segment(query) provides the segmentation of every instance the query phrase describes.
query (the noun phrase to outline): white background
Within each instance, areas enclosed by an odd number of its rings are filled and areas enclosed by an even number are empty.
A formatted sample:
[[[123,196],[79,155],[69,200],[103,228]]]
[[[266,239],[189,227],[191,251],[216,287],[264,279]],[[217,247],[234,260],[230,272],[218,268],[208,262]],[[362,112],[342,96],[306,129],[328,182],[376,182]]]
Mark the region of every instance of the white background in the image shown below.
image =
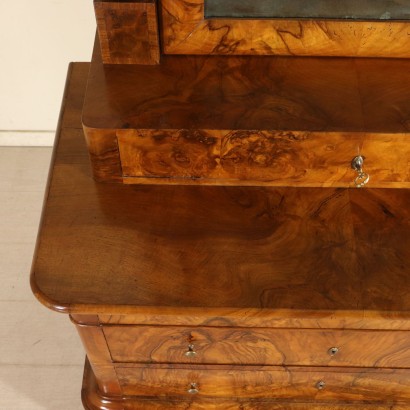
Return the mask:
[[[72,61],[90,61],[96,27],[92,0],[0,0],[0,145],[52,145],[64,86],[68,63]]]

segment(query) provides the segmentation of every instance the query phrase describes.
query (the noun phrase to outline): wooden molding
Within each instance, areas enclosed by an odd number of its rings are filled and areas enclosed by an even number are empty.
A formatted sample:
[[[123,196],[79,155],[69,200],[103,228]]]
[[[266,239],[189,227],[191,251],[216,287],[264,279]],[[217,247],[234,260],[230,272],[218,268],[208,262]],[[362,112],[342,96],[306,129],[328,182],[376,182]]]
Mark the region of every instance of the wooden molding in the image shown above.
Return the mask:
[[[101,410],[105,409],[116,410],[125,410],[124,403],[122,396],[117,398],[110,397],[106,397],[102,395],[99,389],[98,384],[88,359],[86,359],[84,370],[83,382],[82,387],[81,396],[84,407],[88,410]]]

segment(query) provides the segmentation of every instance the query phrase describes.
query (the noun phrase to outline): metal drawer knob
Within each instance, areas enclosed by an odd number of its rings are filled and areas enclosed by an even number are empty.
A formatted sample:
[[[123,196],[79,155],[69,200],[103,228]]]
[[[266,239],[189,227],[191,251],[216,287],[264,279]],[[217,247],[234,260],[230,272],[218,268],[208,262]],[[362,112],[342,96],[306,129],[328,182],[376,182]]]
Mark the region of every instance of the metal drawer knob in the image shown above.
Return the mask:
[[[361,188],[363,187],[369,182],[370,178],[369,174],[363,171],[364,157],[363,158],[360,154],[359,156],[354,157],[352,161],[351,162],[351,167],[356,171],[358,175],[356,177],[354,181],[354,183],[357,188]]]
[[[190,388],[186,391],[190,394],[195,394],[199,393],[199,389],[197,383],[191,383],[190,386]]]
[[[318,381],[316,384],[316,388],[319,390],[323,390],[325,388],[326,384],[325,382],[321,380],[322,381]]]
[[[339,348],[335,347],[331,347],[328,351],[328,353],[330,356],[334,356],[339,352]]]
[[[185,352],[185,356],[188,357],[192,358],[196,356],[197,354],[195,350],[195,346],[193,344],[189,344],[188,346],[188,350]]]

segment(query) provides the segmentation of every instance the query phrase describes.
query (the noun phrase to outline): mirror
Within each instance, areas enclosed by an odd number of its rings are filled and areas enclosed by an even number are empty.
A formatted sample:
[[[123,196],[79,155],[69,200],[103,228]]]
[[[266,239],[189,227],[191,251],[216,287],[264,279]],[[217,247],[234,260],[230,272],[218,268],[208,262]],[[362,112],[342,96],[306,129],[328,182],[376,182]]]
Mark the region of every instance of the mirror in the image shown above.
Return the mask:
[[[403,20],[410,19],[410,0],[204,0],[205,18],[274,18],[297,19],[339,19],[362,20]]]

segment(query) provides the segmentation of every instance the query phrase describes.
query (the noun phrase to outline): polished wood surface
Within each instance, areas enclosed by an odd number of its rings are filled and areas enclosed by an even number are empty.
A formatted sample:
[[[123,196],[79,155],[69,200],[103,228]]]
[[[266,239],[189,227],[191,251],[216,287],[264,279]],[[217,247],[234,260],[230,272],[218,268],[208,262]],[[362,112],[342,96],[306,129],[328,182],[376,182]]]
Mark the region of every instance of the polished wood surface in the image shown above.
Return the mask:
[[[156,0],[145,0],[121,2],[117,1],[94,0],[94,5],[103,59],[104,63],[111,64],[158,64],[160,59],[158,24]]]
[[[78,329],[94,373],[86,366],[83,394],[84,405],[91,410],[129,410],[170,408],[237,409],[338,409],[374,409],[407,409],[410,399],[407,341],[410,327],[409,268],[410,230],[409,191],[401,189],[356,189],[271,187],[137,186],[98,183],[93,180],[86,145],[80,126],[80,110],[88,64],[72,64],[70,71],[31,278],[33,292],[47,307],[70,314]],[[211,340],[204,361],[214,361],[216,357],[228,357],[230,364],[182,363],[139,363],[133,352],[172,361],[172,340],[177,341],[175,326],[181,331],[186,342],[199,341],[198,354],[206,351],[204,340]],[[268,366],[263,362],[263,348],[270,352],[271,360],[282,358],[305,366],[286,365]],[[144,324],[155,324],[154,336],[145,338],[138,333]],[[251,365],[238,364],[241,357],[258,357]],[[186,393],[192,383],[197,383],[198,394]],[[330,347],[340,348],[336,355],[329,357]],[[166,325],[174,325],[174,336],[169,335]],[[226,329],[242,323],[242,328]]]
[[[176,130],[264,130],[336,132],[401,133],[410,131],[409,89],[410,85],[410,59],[396,59],[264,57],[239,56],[227,58],[223,56],[164,56],[161,64],[156,66],[128,65],[103,65],[97,42],[94,52],[84,107],[83,122],[86,127],[102,129]]]
[[[233,397],[244,398],[308,400],[320,401],[333,400],[353,400],[396,401],[410,400],[410,369],[365,369],[357,368],[343,369],[333,368],[331,372],[328,368],[290,367],[269,367],[200,366],[196,367],[160,365],[116,365],[116,371],[125,395],[134,395],[163,398],[172,397],[212,397],[216,398]],[[194,394],[188,392],[192,383],[196,384],[198,393]],[[324,382],[323,388],[318,387],[318,382]]]
[[[340,56],[383,57],[410,57],[410,39],[408,33],[410,23],[406,21],[379,21],[300,19],[274,19],[264,18],[256,19],[204,18],[204,0],[161,0],[163,51],[167,54],[217,54],[234,55],[247,54],[251,55]]]
[[[88,360],[90,361],[93,371],[97,378],[98,388],[101,394],[108,395],[112,397],[118,396],[122,397],[122,390],[118,382],[116,373],[112,361],[110,352],[105,339],[105,336],[101,327],[97,325],[90,325],[78,324],[74,322],[86,352]]]
[[[187,308],[193,316],[202,315],[202,323],[221,314],[220,322],[250,317],[263,317],[263,321],[274,323],[280,309],[287,311],[290,318],[310,318],[311,325],[323,319],[337,327],[344,326],[347,321],[357,327],[364,326],[368,317],[379,327],[392,322],[394,327],[407,326],[410,308],[409,285],[410,214],[409,205],[410,191],[377,189],[367,190],[272,188],[250,187],[183,187],[133,186],[97,183],[92,180],[87,150],[80,130],[63,126],[57,146],[32,275],[32,285],[37,296],[45,303],[56,310],[78,313],[119,314],[136,313],[182,323]],[[70,91],[80,89],[79,84],[85,84],[86,65],[74,65]],[[81,101],[82,95],[78,93],[72,100]],[[121,266],[121,278],[115,275]]]
[[[190,131],[186,130],[170,131],[121,130],[116,133],[124,183],[240,185],[293,186],[312,187],[323,186],[354,187],[357,174],[351,167],[351,161],[360,151],[365,157],[364,170],[371,176],[367,187],[410,188],[410,147],[408,134],[346,133],[285,132],[281,131]],[[97,174],[101,174],[99,164],[96,162]],[[112,181],[111,175],[104,175]],[[105,141],[114,141],[110,137]],[[96,155],[97,161],[102,157]]]
[[[408,410],[409,406],[404,404],[389,402],[388,404],[376,403],[339,403],[322,401],[308,402],[295,402],[272,400],[255,401],[237,398],[228,399],[202,398],[199,401],[188,397],[188,400],[178,399],[170,397],[165,400],[161,400],[129,396],[126,400],[115,400],[115,398],[109,398],[102,396],[98,390],[96,380],[88,361],[85,366],[82,394],[83,404],[87,410],[99,410],[107,407],[111,410],[167,410],[170,408],[178,410],[186,410],[187,406],[191,410],[302,410]]]
[[[83,122],[96,180],[135,184],[164,184],[251,185],[312,187],[354,187],[355,172],[351,167],[351,161],[358,153],[365,157],[364,169],[370,176],[369,188],[410,188],[409,144],[410,114],[410,60],[366,59],[326,59],[314,58],[165,56],[160,66],[104,66],[101,62],[97,44],[90,75],[83,116]]]
[[[104,409],[117,410],[125,410],[123,397],[108,397],[104,394],[102,394],[100,389],[98,385],[98,382],[92,369],[88,358],[86,358],[85,363],[83,381],[81,393],[81,396],[84,408],[87,410],[100,410]],[[144,408],[140,406],[138,407],[126,407],[130,410],[138,410]]]
[[[197,328],[166,327],[160,326],[153,327],[143,326],[130,327],[124,326],[104,326],[103,331],[114,362],[149,363],[232,364],[249,365],[285,365],[308,366],[399,367],[410,368],[409,331],[373,331],[293,329],[254,329],[201,327]],[[331,352],[331,348],[337,348],[335,352]],[[186,354],[192,350],[194,355]]]
[[[187,326],[225,326],[249,328],[258,327],[281,328],[304,328],[321,329],[326,328],[333,329],[340,328],[344,329],[401,330],[410,330],[410,316],[407,311],[384,311],[365,310],[360,313],[356,310],[312,310],[290,309],[230,308],[179,308],[173,307],[167,308],[163,307],[155,312],[149,307],[141,306],[137,309],[129,306],[122,306],[112,310],[122,311],[124,314],[99,314],[98,317],[101,324],[140,325],[159,326],[164,325]]]

